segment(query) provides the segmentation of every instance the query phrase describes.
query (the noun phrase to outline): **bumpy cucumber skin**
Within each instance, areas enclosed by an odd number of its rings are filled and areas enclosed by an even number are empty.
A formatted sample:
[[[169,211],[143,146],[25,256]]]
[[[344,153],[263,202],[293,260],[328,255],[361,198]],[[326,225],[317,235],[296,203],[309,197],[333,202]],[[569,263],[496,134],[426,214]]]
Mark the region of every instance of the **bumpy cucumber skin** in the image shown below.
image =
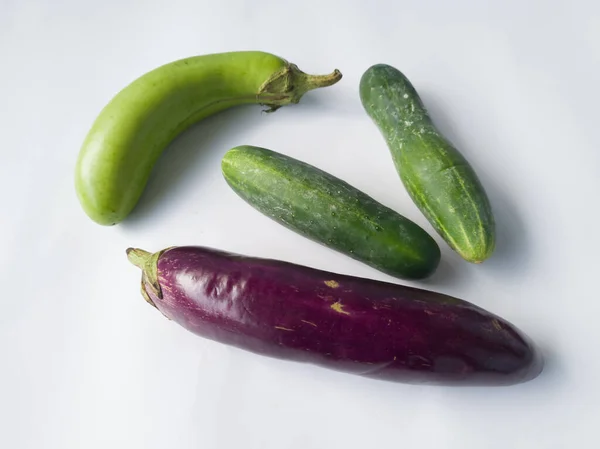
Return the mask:
[[[228,151],[222,161],[222,171],[227,182],[239,196],[259,211],[297,233],[338,251],[392,276],[407,279],[422,279],[431,275],[437,268],[440,258],[440,250],[434,239],[416,224],[338,178],[306,163],[264,148],[249,146],[239,146]]]
[[[113,225],[123,220],[131,211],[139,200],[158,157],[174,138],[193,124],[209,116],[234,106],[245,104],[261,104],[270,106],[271,110],[290,103],[297,103],[302,95],[308,90],[333,84],[342,77],[338,70],[330,75],[315,76],[304,74],[296,66],[273,54],[257,51],[237,51],[190,57],[166,64],[145,74],[125,87],[106,105],[94,122],[81,148],[75,170],[75,186],[78,198],[84,210],[91,219],[102,225]]]
[[[369,68],[363,75],[360,82],[360,97],[365,110],[378,127],[386,140],[396,168],[404,185],[412,199],[438,233],[461,257],[470,262],[479,263],[490,257],[495,248],[495,222],[489,199],[475,171],[462,154],[441,134],[432,121],[416,90],[409,80],[397,69],[385,64],[378,64]]]

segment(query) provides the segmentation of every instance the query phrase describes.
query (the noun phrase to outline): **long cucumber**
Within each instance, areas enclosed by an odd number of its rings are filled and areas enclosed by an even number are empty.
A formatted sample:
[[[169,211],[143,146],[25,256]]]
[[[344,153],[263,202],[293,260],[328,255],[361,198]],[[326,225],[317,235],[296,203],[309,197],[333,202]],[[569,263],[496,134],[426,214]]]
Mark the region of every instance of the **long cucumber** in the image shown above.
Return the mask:
[[[285,155],[263,148],[251,146],[239,146],[228,151],[222,161],[222,171],[227,182],[238,195],[255,208],[279,223],[302,235],[363,262],[385,273],[404,279],[420,279],[431,275],[437,267],[440,259],[440,250],[434,239],[416,224],[375,200],[342,180],[311,165]]]

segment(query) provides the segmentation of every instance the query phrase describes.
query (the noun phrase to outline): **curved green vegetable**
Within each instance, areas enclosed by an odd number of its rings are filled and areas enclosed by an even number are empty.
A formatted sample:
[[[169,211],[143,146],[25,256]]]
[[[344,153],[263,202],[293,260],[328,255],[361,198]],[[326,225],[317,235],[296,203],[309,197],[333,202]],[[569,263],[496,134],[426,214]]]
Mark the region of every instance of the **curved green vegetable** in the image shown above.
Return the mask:
[[[431,275],[436,269],[440,260],[440,250],[434,239],[416,224],[385,206],[342,180],[315,167],[290,157],[267,149],[250,146],[239,146],[228,151],[222,160],[222,171],[227,182],[238,195],[255,208],[279,223],[304,236],[345,254],[390,275],[406,279],[420,279]]]
[[[90,218],[101,225],[111,225],[122,221],[133,209],[144,189],[154,164],[162,152],[176,136],[198,121],[225,109],[238,105],[255,103],[269,106],[269,112],[289,103],[298,103],[303,94],[312,89],[328,86],[337,82],[342,76],[338,69],[329,75],[317,76],[305,74],[296,66],[272,54],[255,51],[243,51],[196,56],[172,62],[145,74],[120,91],[101,112],[95,121],[81,148],[75,171],[75,185],[79,201]]]
[[[495,246],[495,223],[490,203],[482,185],[475,172],[462,154],[441,134],[432,121],[417,92],[408,79],[396,68],[383,64],[378,64],[369,68],[363,75],[360,82],[360,97],[365,110],[378,127],[386,140],[396,168],[410,196],[435,229],[450,246],[467,261],[477,263],[484,261],[493,253]]]

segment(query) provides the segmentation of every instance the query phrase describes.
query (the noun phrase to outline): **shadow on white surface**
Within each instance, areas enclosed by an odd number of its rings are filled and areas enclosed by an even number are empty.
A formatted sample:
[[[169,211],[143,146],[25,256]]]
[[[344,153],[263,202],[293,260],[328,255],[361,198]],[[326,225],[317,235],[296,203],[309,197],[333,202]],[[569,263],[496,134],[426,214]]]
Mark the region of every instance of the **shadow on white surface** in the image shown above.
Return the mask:
[[[297,105],[286,106],[287,113],[291,114],[308,115],[313,114],[317,111],[322,114],[333,115],[338,117],[351,116],[368,118],[360,102],[358,91],[358,86],[352,85],[350,80],[343,77],[337,84],[323,89],[314,90],[305,94]]]
[[[414,285],[419,288],[442,291],[447,288],[458,289],[463,283],[468,281],[468,274],[463,265],[466,263],[456,255],[452,253],[450,247],[446,248],[447,244],[435,235],[437,241],[442,253],[438,267],[434,273],[428,278],[420,280]]]
[[[195,429],[194,442],[204,447],[210,441],[218,442],[220,447],[230,447],[235,441],[236,433],[232,429],[252,440],[250,447],[262,447],[266,444],[285,441],[292,432],[296,443],[303,441],[310,447],[322,447],[323,439],[337,441],[340,435],[356,432],[356,428],[368,425],[369,435],[380,432],[386,435],[390,428],[397,434],[416,440],[425,439],[430,442],[434,436],[418,432],[413,437],[409,431],[413,426],[426,426],[441,421],[464,432],[484,432],[481,438],[498,438],[507,431],[507,414],[513,423],[508,431],[514,431],[515,426],[526,432],[533,419],[542,410],[562,403],[569,391],[564,368],[553,353],[546,354],[547,367],[539,377],[523,384],[499,387],[473,387],[413,385],[368,379],[307,364],[272,359],[211,342],[202,345],[204,354],[199,359],[195,393],[191,394],[188,425]],[[455,435],[442,433],[439,439],[444,448],[445,438]],[[271,424],[277,418],[277,426]]]
[[[303,395],[298,393],[308,386],[317,394],[313,397],[315,405],[328,403],[328,396],[333,396],[343,403],[366,400],[375,403],[378,407],[394,409],[396,404],[401,408],[407,403],[422,404],[424,400],[432,405],[443,402],[456,402],[455,406],[459,412],[474,408],[479,412],[491,414],[505,413],[502,407],[512,407],[515,403],[532,409],[545,402],[552,403],[561,395],[565,394],[568,379],[565,370],[554,351],[544,350],[545,368],[539,376],[527,382],[504,386],[447,386],[420,384],[407,384],[367,378],[356,375],[344,373],[310,364],[274,359],[229,347],[214,348],[218,343],[211,342],[198,374],[196,406],[203,409],[203,395],[213,397],[220,386],[225,389],[221,393],[230,397],[230,401],[243,403],[245,397],[255,394],[291,407],[294,401],[302,401]]]

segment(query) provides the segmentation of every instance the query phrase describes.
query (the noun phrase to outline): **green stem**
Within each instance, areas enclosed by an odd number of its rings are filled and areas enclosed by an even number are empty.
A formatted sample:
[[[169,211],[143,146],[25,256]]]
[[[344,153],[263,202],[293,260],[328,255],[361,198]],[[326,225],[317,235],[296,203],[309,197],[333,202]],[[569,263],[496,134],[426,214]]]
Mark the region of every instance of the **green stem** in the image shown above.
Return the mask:
[[[152,254],[144,250],[136,248],[128,248],[126,251],[128,259],[132,264],[143,270],[144,270],[146,264],[152,255]]]
[[[338,82],[342,77],[342,73],[336,68],[332,73],[325,75],[314,75],[308,74],[300,70],[295,64],[291,64],[290,68],[295,86],[296,91],[300,96],[306,92],[311,90],[330,86]]]
[[[291,103],[296,104],[307,91],[330,86],[338,82],[342,77],[341,71],[335,69],[332,73],[325,75],[311,75],[306,73],[301,70],[294,64],[287,64],[284,68],[272,75],[260,88],[257,96],[258,102],[271,107],[266,112],[272,112],[280,107]]]
[[[142,291],[144,293],[144,298],[153,305],[155,304],[149,298],[145,289],[146,284],[152,291],[152,292],[157,298],[162,299],[163,296],[160,284],[158,278],[158,261],[161,255],[170,248],[165,249],[154,253],[150,253],[144,250],[136,248],[128,248],[126,251],[128,259],[131,263],[142,270]]]

